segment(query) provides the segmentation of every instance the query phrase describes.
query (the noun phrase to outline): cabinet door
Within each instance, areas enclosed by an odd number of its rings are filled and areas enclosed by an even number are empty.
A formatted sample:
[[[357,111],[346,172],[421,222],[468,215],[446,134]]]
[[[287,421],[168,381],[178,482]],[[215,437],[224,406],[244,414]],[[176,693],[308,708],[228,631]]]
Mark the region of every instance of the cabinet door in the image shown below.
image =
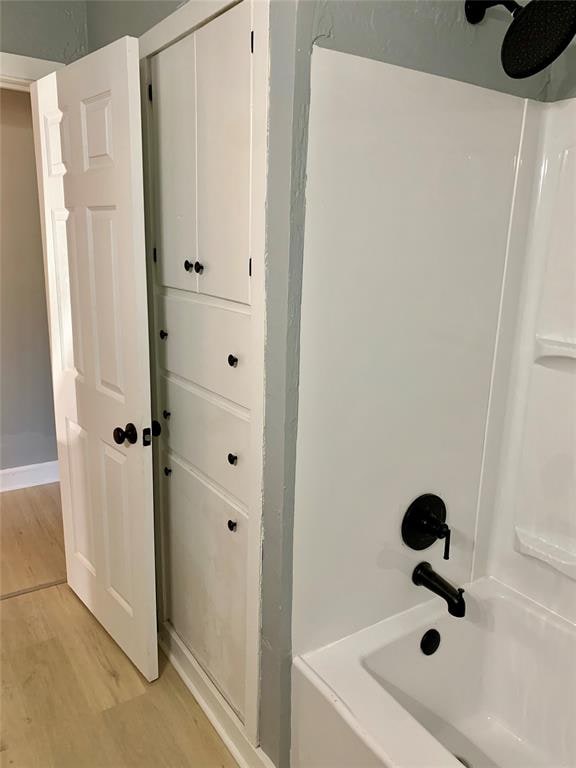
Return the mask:
[[[249,303],[249,229],[250,155],[250,10],[248,2],[242,2],[196,32],[197,203],[198,259],[203,268],[199,281],[199,290],[206,294],[244,303]]]
[[[158,279],[162,285],[193,291],[197,290],[198,277],[192,266],[197,261],[196,192],[196,89],[195,66],[195,35],[190,35],[156,55],[152,61],[154,104],[153,110],[156,141],[155,164],[156,242]]]
[[[244,707],[245,659],[246,541],[247,525],[246,516],[187,468],[179,458],[163,453],[161,461],[173,471],[164,481],[165,502],[164,535],[168,589],[167,593],[169,618],[176,631],[237,712],[242,716]]]
[[[68,583],[149,681],[158,675],[156,625],[154,537],[151,448],[142,441],[142,429],[151,427],[150,378],[144,227],[138,40],[125,37],[35,83],[32,98],[48,300],[56,426],[60,471]]]

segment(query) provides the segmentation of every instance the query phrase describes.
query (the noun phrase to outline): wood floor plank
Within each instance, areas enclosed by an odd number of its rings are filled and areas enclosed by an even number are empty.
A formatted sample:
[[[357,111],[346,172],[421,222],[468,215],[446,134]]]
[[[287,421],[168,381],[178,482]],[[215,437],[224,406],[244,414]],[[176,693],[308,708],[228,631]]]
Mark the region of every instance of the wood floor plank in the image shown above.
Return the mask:
[[[0,704],[0,723],[1,727],[0,764],[2,768],[196,768],[235,768],[236,764],[195,700],[170,664],[161,655],[160,678],[151,684],[145,680],[66,584],[12,598],[0,603],[0,634],[2,690]]]
[[[66,580],[66,571],[59,483],[45,485],[5,492],[0,494],[0,596],[29,589],[43,584]]]

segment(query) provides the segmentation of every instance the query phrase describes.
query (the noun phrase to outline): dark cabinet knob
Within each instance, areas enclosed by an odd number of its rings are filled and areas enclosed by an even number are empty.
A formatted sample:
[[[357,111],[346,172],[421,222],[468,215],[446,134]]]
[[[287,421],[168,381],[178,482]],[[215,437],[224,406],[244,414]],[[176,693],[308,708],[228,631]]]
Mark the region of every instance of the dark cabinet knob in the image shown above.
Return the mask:
[[[167,410],[163,410],[163,418],[167,420],[170,418],[171,414],[171,412]]]
[[[165,340],[168,336],[168,332],[162,329],[161,329],[159,333],[160,338],[161,340]]]
[[[203,270],[204,272],[204,267],[201,263],[197,261],[194,265],[194,269],[197,274],[202,274]]]
[[[228,357],[228,362],[229,366],[236,368],[238,364],[238,357],[235,356],[231,354]]]
[[[184,269],[188,272],[193,272],[194,270],[194,262],[192,262],[187,259],[184,262]]]
[[[238,461],[238,456],[231,453],[229,453],[227,457],[228,461],[229,464],[234,466],[237,465]]]
[[[127,440],[131,444],[135,444],[137,441],[137,429],[133,423],[128,423],[125,428],[117,427],[113,431],[113,438],[116,444],[121,445]]]
[[[172,473],[172,469],[168,467],[165,466],[164,469],[164,475],[167,477],[171,475]]]
[[[234,532],[237,530],[237,522],[232,520],[228,520],[227,525],[229,531]]]

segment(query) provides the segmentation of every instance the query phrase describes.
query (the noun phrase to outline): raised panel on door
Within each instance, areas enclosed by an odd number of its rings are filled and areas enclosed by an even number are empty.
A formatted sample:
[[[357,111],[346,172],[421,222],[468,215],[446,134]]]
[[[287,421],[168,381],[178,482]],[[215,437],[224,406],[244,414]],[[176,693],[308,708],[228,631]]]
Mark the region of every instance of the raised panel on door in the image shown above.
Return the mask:
[[[244,515],[187,468],[177,457],[163,452],[161,461],[173,471],[165,480],[163,543],[166,560],[168,618],[181,638],[216,684],[233,708],[242,716],[244,704],[245,662],[245,615],[247,523]],[[237,527],[230,531],[229,521]]]
[[[160,366],[172,372],[247,408],[250,402],[250,315],[233,307],[210,304],[193,296],[166,294],[158,297],[158,312],[160,331],[167,334],[164,339],[158,341],[158,361]],[[230,365],[229,359],[237,360],[236,365]]]
[[[249,302],[250,111],[251,101],[250,78],[251,61],[250,44],[250,5],[245,0],[196,32],[197,131],[197,186],[198,258],[204,268],[199,280],[199,290],[203,293],[245,303]]]
[[[233,409],[213,396],[186,383],[164,376],[161,380],[161,409],[171,414],[163,421],[163,436],[172,451],[176,452],[242,502],[247,504],[248,494],[248,458],[250,427],[247,411]]]
[[[196,291],[198,287],[198,277],[191,267],[185,268],[185,261],[192,265],[197,261],[196,192],[196,111],[195,36],[192,34],[156,55],[152,60],[152,77],[154,97],[155,155],[155,168],[157,274],[160,283],[166,286]]]

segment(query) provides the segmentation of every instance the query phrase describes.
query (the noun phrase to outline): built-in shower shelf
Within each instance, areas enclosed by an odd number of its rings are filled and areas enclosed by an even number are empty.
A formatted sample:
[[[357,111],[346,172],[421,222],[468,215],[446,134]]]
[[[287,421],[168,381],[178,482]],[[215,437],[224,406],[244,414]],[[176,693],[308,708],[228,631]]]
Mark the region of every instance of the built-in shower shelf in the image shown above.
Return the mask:
[[[536,337],[534,357],[535,362],[548,358],[559,358],[570,359],[576,361],[576,342],[562,339],[538,336]]]
[[[576,541],[568,538],[558,539],[552,541],[520,527],[516,525],[515,529],[517,550],[526,555],[542,560],[571,579],[576,580]]]

